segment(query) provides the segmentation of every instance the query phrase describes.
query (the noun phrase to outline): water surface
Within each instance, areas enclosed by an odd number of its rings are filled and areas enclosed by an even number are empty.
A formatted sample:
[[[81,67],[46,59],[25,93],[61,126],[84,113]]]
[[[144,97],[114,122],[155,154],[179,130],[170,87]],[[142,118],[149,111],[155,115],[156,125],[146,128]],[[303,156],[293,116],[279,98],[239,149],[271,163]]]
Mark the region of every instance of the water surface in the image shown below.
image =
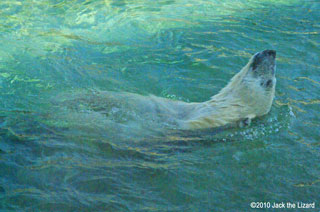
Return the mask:
[[[274,202],[314,202],[319,210],[320,173],[319,132],[320,77],[319,73],[320,37],[320,4],[316,1],[280,0],[276,1],[240,0],[217,1],[213,0],[163,0],[155,2],[146,0],[125,1],[59,0],[25,1],[11,0],[0,3],[0,181],[0,209],[4,211],[249,211],[251,201]],[[251,55],[265,49],[277,49],[277,80],[276,97],[271,111],[267,116],[254,120],[250,127],[241,129],[231,129],[220,132],[210,131],[205,133],[173,134],[168,135],[161,132],[159,123],[141,119],[130,120],[136,114],[123,111],[109,118],[103,113],[105,102],[97,97],[97,93],[106,91],[135,93],[145,95],[151,94],[162,97],[189,102],[206,100],[219,91],[247,62]]]

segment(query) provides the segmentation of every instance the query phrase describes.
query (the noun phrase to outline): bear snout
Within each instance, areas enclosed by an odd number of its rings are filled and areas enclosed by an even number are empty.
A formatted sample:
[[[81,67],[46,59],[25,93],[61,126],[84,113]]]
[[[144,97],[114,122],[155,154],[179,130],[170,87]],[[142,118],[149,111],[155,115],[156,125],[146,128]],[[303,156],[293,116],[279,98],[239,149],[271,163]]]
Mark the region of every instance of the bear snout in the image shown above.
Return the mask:
[[[274,50],[265,50],[261,53],[264,55],[271,56],[274,58],[276,57],[276,51]]]
[[[275,62],[276,52],[275,50],[264,50],[264,51],[256,53],[254,56],[251,66],[253,70],[257,69],[260,65],[260,67],[269,65],[270,64],[274,65]]]

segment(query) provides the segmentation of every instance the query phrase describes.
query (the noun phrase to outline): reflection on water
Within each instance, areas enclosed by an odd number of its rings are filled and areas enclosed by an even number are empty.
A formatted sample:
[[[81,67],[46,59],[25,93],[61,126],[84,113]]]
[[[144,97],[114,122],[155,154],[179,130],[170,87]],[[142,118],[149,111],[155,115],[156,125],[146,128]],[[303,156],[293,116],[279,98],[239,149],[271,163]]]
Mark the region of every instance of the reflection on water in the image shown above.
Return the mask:
[[[234,210],[247,211],[251,201],[284,202],[288,201],[315,202],[318,208],[319,172],[319,75],[319,3],[315,1],[233,1],[195,0],[127,1],[56,0],[28,1],[13,0],[0,2],[0,135],[0,210],[25,211],[101,211],[227,211]],[[128,92],[145,95],[149,94],[185,102],[204,101],[224,87],[231,77],[242,68],[253,53],[272,48],[278,51],[276,98],[271,111],[267,116],[254,120],[251,127],[191,132],[168,131],[168,125],[155,117],[142,118],[132,111],[119,107],[110,107],[97,93],[111,91],[115,93]],[[105,113],[107,107],[111,108],[109,113]]]

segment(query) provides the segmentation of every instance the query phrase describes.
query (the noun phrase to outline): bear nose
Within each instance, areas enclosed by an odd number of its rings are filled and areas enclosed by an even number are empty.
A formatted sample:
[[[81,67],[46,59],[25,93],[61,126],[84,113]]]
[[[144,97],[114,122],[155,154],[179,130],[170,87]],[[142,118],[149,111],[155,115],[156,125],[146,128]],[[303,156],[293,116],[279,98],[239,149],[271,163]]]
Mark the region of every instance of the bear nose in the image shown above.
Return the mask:
[[[275,59],[276,55],[276,51],[274,50],[264,50],[262,53],[262,54],[274,57]]]

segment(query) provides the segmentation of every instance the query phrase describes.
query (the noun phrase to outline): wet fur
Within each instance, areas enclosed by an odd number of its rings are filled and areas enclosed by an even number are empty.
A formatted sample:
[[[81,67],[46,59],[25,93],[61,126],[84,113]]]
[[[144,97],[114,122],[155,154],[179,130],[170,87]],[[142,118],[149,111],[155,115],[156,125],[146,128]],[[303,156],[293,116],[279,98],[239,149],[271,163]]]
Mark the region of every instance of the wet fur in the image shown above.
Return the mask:
[[[273,83],[271,88],[266,88],[260,85],[265,80],[264,77],[259,76],[257,77],[252,70],[253,56],[245,67],[231,79],[227,86],[222,89],[218,94],[214,96],[208,101],[199,104],[193,112],[190,118],[182,122],[182,127],[185,129],[199,129],[204,128],[217,127],[238,122],[241,126],[250,124],[251,119],[267,114],[270,110],[274,96],[276,80],[274,76],[269,76],[272,80]]]
[[[151,95],[149,96],[144,96],[136,94],[121,92],[102,92],[98,94],[99,98],[95,97],[95,102],[99,99],[104,102],[103,113],[110,117],[111,112],[116,108],[117,111],[122,110],[129,114],[135,114],[126,119],[138,119],[142,122],[154,122],[161,123],[167,127],[171,128],[188,130],[212,128],[223,126],[230,124],[240,124],[240,126],[249,125],[252,118],[267,114],[270,110],[274,96],[276,80],[274,76],[274,70],[269,70],[272,65],[269,60],[263,58],[257,61],[257,53],[249,61],[247,65],[243,67],[241,71],[234,76],[227,85],[217,94],[207,101],[198,103],[190,103],[168,99]],[[253,71],[253,67],[258,68]]]

